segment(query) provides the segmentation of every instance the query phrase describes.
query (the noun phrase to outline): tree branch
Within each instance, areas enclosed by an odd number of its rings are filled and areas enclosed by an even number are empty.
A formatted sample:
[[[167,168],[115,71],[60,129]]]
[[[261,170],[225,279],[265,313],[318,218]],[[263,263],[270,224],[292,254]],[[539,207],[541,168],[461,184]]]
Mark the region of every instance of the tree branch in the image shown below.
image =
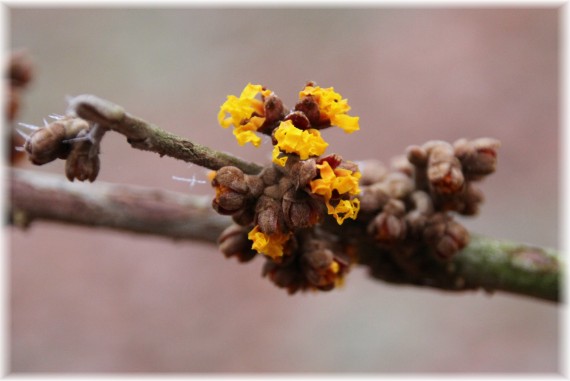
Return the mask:
[[[124,135],[133,148],[155,152],[162,156],[167,156],[214,170],[218,170],[224,166],[234,166],[240,168],[245,174],[256,174],[260,172],[262,167],[255,163],[245,161],[226,153],[216,151],[165,131],[156,126],[129,114],[122,107],[111,102],[92,95],[79,95],[69,100],[69,111],[82,118]]]
[[[63,177],[22,170],[12,169],[10,173],[10,193],[11,197],[10,214],[11,223],[20,227],[27,227],[35,220],[53,221],[92,227],[103,227],[148,235],[162,236],[167,238],[215,242],[222,230],[230,224],[230,219],[215,213],[211,207],[211,199],[172,192],[128,185],[119,185],[100,182],[93,184],[68,182]]]
[[[70,183],[61,177],[13,169],[9,176],[11,197],[10,211],[10,223],[20,227],[27,227],[35,220],[54,221],[93,227],[104,227],[141,234],[147,234],[175,239],[196,240],[215,243],[220,233],[231,223],[230,219],[216,214],[211,207],[209,198],[181,194],[139,187],[101,183],[91,184]],[[462,291],[482,288],[489,292],[502,291],[553,301],[560,301],[559,286],[563,268],[559,255],[556,251],[476,236],[471,238],[471,243],[449,263],[431,262],[417,279],[388,279],[372,272],[372,276],[393,283],[404,283],[435,288],[450,291]],[[380,258],[381,254],[375,245],[363,243],[359,250],[361,264],[370,265],[372,258]]]

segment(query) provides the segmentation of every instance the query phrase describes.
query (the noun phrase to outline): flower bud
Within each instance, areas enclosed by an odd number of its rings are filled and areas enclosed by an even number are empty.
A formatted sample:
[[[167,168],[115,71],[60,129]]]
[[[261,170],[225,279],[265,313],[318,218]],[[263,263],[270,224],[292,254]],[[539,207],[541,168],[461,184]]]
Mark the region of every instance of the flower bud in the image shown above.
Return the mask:
[[[360,184],[365,186],[374,184],[383,180],[388,172],[387,168],[380,161],[376,160],[367,160],[359,162],[360,174],[361,172]]]
[[[464,182],[464,178],[459,160],[455,156],[453,148],[449,143],[436,141],[432,142],[428,150],[429,156],[428,163],[427,174],[432,190],[441,194],[452,194],[458,192],[463,188]]]
[[[411,145],[406,150],[406,154],[408,161],[412,164],[417,167],[423,167],[427,166],[428,156],[426,150],[422,147],[415,145]]]
[[[311,128],[311,124],[305,113],[304,113],[300,111],[292,111],[283,119],[286,120],[290,120],[295,127],[301,130],[306,130],[310,128]]]
[[[283,224],[281,212],[281,206],[279,202],[271,197],[261,196],[258,201],[255,208],[256,214],[256,223],[263,234],[271,235],[282,232]]]
[[[237,193],[245,194],[247,192],[248,188],[245,180],[243,171],[236,167],[230,166],[224,166],[217,171],[213,180],[212,181],[212,185],[216,187],[221,186],[226,187]]]
[[[308,286],[306,279],[296,263],[285,265],[279,264],[269,260],[267,260],[263,268],[262,275],[267,277],[276,285],[281,288],[286,288],[289,294],[293,294],[299,290],[305,290]]]
[[[306,194],[297,195],[293,189],[284,194],[282,202],[282,208],[285,221],[287,225],[291,230],[310,227],[316,224],[319,220],[321,216],[320,208],[320,204],[315,200]]]
[[[438,258],[446,260],[451,258],[455,254],[466,246],[469,240],[469,235],[466,229],[461,225],[455,221],[448,215],[441,213],[435,213],[427,221],[423,234],[424,241],[433,249],[433,252]]]
[[[223,186],[216,187],[216,197],[213,199],[212,204],[213,208],[219,213],[223,215],[230,215],[235,213],[242,209],[245,205],[245,195],[237,193]]]
[[[33,70],[33,66],[27,50],[20,50],[12,53],[10,57],[7,76],[9,78],[11,86],[20,87],[24,87],[32,80],[34,75]]]
[[[376,216],[374,220],[369,224],[368,229],[369,234],[371,234],[377,242],[385,244],[391,244],[405,239],[407,231],[406,226],[406,222],[404,218],[405,214],[405,206],[403,202],[399,200],[391,199],[384,207],[382,212]]]
[[[235,257],[237,258],[239,262],[247,262],[254,258],[257,254],[251,247],[251,241],[247,238],[248,232],[242,226],[236,225],[231,225],[222,232],[218,240],[218,243],[220,250],[226,258]]]
[[[98,153],[91,150],[92,144],[87,142],[78,146],[77,146],[72,149],[66,161],[66,166],[65,168],[66,176],[71,182],[75,179],[82,181],[88,180],[92,183],[96,178],[100,168],[100,163]]]
[[[387,202],[390,198],[380,183],[379,183],[368,186],[362,187],[361,192],[359,196],[360,202],[360,211],[363,213],[375,213],[382,209]]]
[[[321,124],[320,117],[320,113],[318,104],[314,98],[310,95],[309,95],[302,98],[295,106],[295,111],[299,111],[303,113],[306,117],[312,126],[316,127]]]
[[[305,160],[302,160],[295,164],[291,169],[290,174],[294,188],[297,189],[305,188],[309,183],[312,180],[317,176],[317,172],[316,161],[313,159],[309,159]]]
[[[264,99],[265,120],[264,125],[273,125],[277,122],[283,119],[285,112],[282,100],[276,95],[273,93]]]
[[[470,141],[462,138],[454,143],[454,148],[455,156],[460,160],[465,176],[470,180],[478,180],[487,175],[491,174],[496,170],[497,160],[497,149],[501,146],[498,140],[490,138],[481,138]]]
[[[69,154],[72,145],[62,142],[65,140],[66,132],[63,123],[55,122],[46,127],[40,128],[33,132],[24,144],[24,148],[28,155],[31,162],[37,165],[42,165],[50,162],[58,158],[66,158]]]

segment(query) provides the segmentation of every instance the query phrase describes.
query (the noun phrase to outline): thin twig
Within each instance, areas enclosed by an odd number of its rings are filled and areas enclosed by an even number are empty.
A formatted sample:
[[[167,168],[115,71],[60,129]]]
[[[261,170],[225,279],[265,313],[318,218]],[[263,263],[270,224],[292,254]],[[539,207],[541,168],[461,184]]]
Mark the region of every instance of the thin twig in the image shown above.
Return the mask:
[[[262,167],[255,163],[245,161],[226,153],[220,152],[175,135],[128,113],[120,106],[93,95],[79,95],[69,100],[69,111],[86,120],[93,122],[124,135],[133,148],[155,152],[162,156],[166,156],[193,163],[206,168],[217,170],[224,166],[234,166],[239,168],[246,174],[256,174],[260,172]]]
[[[10,171],[10,189],[11,195],[10,220],[15,226],[26,227],[35,220],[53,221],[93,227],[104,227],[118,230],[184,240],[198,240],[215,243],[220,233],[230,224],[231,220],[216,214],[211,207],[209,198],[199,197],[139,187],[108,184],[100,182],[89,184],[68,183],[61,177],[14,169]],[[476,236],[472,238],[471,243],[449,263],[432,262],[427,270],[416,279],[386,279],[371,273],[377,278],[394,283],[424,286],[450,291],[462,291],[482,288],[488,292],[502,291],[554,301],[560,301],[560,283],[563,267],[558,253],[552,250]],[[363,265],[370,265],[372,257],[381,255],[375,245],[362,243],[359,254]]]

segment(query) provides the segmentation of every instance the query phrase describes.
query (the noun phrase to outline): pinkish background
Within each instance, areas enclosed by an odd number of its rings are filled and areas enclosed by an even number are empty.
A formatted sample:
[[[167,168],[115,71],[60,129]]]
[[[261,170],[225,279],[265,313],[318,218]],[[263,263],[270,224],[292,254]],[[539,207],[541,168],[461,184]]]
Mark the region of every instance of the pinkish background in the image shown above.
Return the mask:
[[[37,69],[37,78],[26,95],[20,121],[38,124],[50,113],[64,113],[66,95],[92,93],[123,105],[130,112],[195,141],[252,160],[266,160],[271,150],[267,143],[259,149],[238,146],[232,134],[217,125],[216,115],[227,94],[238,94],[248,82],[265,84],[291,105],[307,79],[335,89],[350,101],[353,115],[361,116],[361,131],[352,135],[326,130],[331,150],[353,160],[376,158],[387,161],[410,145],[433,139],[491,136],[502,140],[498,172],[482,184],[487,198],[479,218],[464,221],[473,232],[553,247],[558,247],[559,171],[559,9],[393,9],[192,9],[47,9],[10,8],[10,46],[29,48]],[[36,223],[27,231],[9,228],[10,279],[10,368],[12,372],[214,372],[218,373],[293,372],[409,373],[450,372],[558,372],[560,364],[559,307],[551,303],[503,294],[487,295],[482,292],[456,294],[387,285],[370,279],[363,269],[355,268],[340,291],[289,296],[260,276],[262,259],[245,265],[224,258],[213,246],[47,223]],[[205,178],[201,168],[145,152],[132,150],[121,136],[109,134],[104,142],[100,181],[144,185],[182,192],[213,194],[207,185],[189,186],[171,179],[172,175]],[[61,162],[27,169],[64,174]]]

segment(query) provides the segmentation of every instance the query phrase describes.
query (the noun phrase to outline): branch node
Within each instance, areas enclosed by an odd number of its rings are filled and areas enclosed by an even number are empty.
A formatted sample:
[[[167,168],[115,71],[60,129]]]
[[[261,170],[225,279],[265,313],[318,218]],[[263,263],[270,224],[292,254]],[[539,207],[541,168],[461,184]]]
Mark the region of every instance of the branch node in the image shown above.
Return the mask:
[[[125,118],[125,112],[122,107],[111,102],[89,94],[83,94],[69,99],[68,112],[73,113],[79,117],[106,126],[120,123]]]

